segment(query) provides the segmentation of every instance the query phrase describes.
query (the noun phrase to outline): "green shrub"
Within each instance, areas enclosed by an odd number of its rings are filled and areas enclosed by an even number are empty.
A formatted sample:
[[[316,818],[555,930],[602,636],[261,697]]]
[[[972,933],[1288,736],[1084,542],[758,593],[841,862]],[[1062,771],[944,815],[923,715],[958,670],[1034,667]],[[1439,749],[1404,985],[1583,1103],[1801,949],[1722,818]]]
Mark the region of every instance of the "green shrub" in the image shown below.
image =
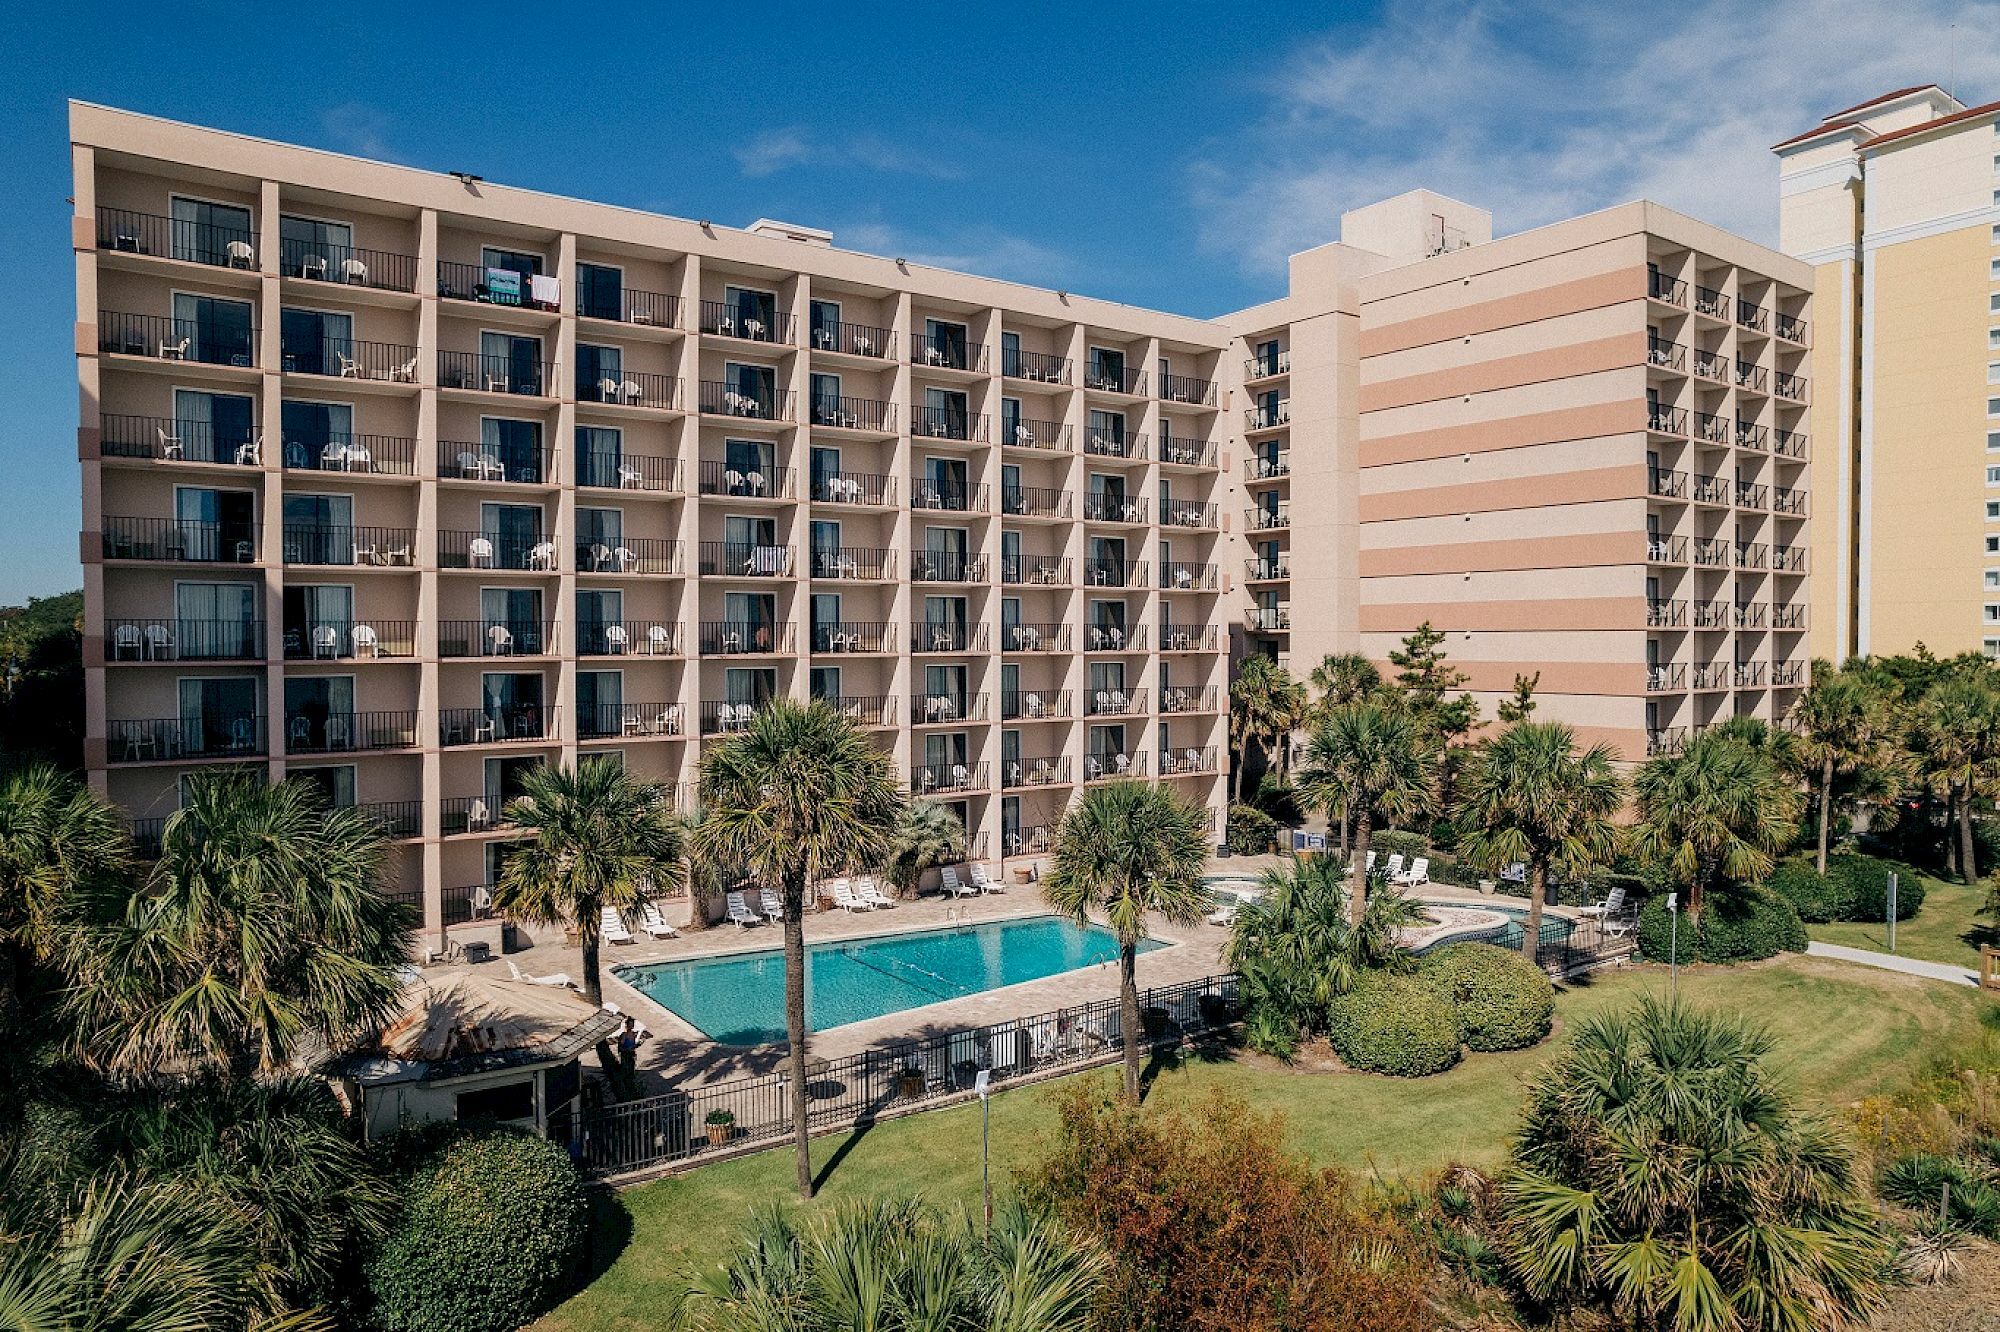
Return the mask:
[[[1708,894],[1699,930],[1690,929],[1683,904],[1678,933],[1680,963],[1695,961],[1722,964],[1764,959],[1782,952],[1803,952],[1808,940],[1798,912],[1787,898],[1761,889],[1733,888]],[[1650,899],[1639,913],[1638,947],[1646,958],[1656,961],[1670,961],[1673,930],[1664,894]]]
[[[1551,1030],[1555,1003],[1553,986],[1545,973],[1517,951],[1482,943],[1470,942],[1447,945],[1424,955],[1418,975],[1452,1006],[1461,1042],[1474,1051],[1503,1051],[1531,1047],[1545,1038]]]
[[[1414,1078],[1439,1073],[1455,1065],[1461,1056],[1458,1022],[1452,1007],[1429,985],[1417,977],[1374,972],[1361,976],[1351,990],[1333,1000],[1329,1010],[1329,1041],[1342,1060],[1354,1069]]]
[[[1295,788],[1267,775],[1260,782],[1258,788],[1248,803],[1262,812],[1282,826],[1295,827],[1305,822],[1305,812],[1298,799]]]
[[[1406,867],[1415,857],[1426,855],[1430,844],[1429,839],[1421,833],[1391,829],[1374,833],[1371,837],[1371,848],[1378,853],[1378,863],[1385,864],[1391,855],[1403,855]]]
[[[1254,855],[1266,853],[1277,834],[1277,822],[1261,810],[1249,805],[1235,804],[1230,807],[1226,839],[1228,847],[1233,854]]]
[[[1987,1238],[2000,1238],[2000,1180],[1991,1171],[1950,1157],[1919,1152],[1896,1161],[1884,1171],[1878,1187],[1883,1196],[1914,1211],[1936,1215],[1941,1207],[1949,1206],[1945,1220]]]
[[[454,1127],[453,1133],[413,1133],[414,1142],[390,1150],[415,1164],[402,1184],[401,1213],[367,1265],[367,1281],[374,1304],[373,1325],[395,1332],[503,1332],[523,1325],[567,1293],[582,1272],[588,1237],[588,1208],[582,1180],[567,1154],[555,1143],[517,1131],[495,1128],[467,1131]]]
[[[1907,919],[1917,914],[1926,892],[1916,869],[1898,862],[1865,855],[1846,853],[1829,855],[1827,875],[1818,875],[1812,856],[1793,857],[1779,864],[1767,884],[1770,888],[1791,902],[1805,922],[1820,923],[1840,921],[1881,922],[1886,916],[1888,876],[1893,872],[1898,878],[1897,919]]]

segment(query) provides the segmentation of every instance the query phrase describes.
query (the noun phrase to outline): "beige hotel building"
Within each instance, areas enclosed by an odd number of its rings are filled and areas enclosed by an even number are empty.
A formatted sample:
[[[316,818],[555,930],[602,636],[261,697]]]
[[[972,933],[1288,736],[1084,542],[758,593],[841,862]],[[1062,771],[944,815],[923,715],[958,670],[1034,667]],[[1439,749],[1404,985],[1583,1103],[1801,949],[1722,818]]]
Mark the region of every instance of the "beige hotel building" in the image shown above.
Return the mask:
[[[377,816],[395,839],[399,880],[436,932],[475,932],[510,835],[501,811],[526,765],[606,756],[689,793],[700,751],[775,697],[829,697],[892,754],[909,787],[958,811],[978,859],[1031,860],[1080,787],[1123,774],[1172,783],[1221,819],[1227,794],[1227,692],[1232,656],[1266,651],[1303,673],[1329,651],[1386,651],[1428,618],[1490,713],[1517,673],[1540,674],[1543,710],[1636,758],[1729,715],[1780,716],[1804,679],[1811,267],[1646,203],[1494,240],[1486,213],[1420,190],[1343,216],[1340,241],[1296,256],[1284,298],[1218,319],[1189,318],[843,250],[814,228],[762,220],[740,230],[290,146],[76,102],[71,108],[86,611],[87,763],[93,780],[152,837],[191,773],[222,764],[311,779]]]

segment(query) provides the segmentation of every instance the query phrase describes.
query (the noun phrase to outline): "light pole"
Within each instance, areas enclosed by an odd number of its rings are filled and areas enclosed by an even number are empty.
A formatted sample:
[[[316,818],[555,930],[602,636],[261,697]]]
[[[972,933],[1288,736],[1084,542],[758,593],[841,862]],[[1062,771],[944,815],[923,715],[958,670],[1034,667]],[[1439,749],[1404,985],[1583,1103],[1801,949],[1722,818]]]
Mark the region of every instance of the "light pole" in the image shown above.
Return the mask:
[[[1677,1003],[1678,928],[1677,892],[1669,892],[1666,905],[1670,915],[1670,998]]]
[[[990,1078],[989,1071],[982,1069],[976,1073],[974,1089],[982,1105],[982,1184],[984,1225],[986,1235],[990,1238],[993,1210],[992,1193],[990,1179],[990,1107],[989,1092]]]

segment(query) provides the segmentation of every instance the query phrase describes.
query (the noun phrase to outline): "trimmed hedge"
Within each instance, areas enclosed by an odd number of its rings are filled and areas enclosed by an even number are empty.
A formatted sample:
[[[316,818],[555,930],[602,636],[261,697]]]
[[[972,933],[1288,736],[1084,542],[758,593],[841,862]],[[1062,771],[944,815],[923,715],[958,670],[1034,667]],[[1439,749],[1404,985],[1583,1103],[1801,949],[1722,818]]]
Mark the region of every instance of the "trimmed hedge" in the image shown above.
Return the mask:
[[[1461,1057],[1458,1021],[1452,1007],[1435,989],[1417,977],[1376,972],[1362,976],[1349,992],[1336,998],[1329,1007],[1329,1042],[1343,1061],[1352,1068],[1395,1076],[1416,1077],[1439,1073],[1455,1065]]]
[[[1236,804],[1229,807],[1226,842],[1231,853],[1243,855],[1258,855],[1266,853],[1277,834],[1277,822],[1255,806]]]
[[[515,1130],[489,1128],[420,1139],[414,1168],[403,1184],[400,1215],[367,1264],[366,1279],[374,1304],[371,1325],[397,1332],[506,1332],[529,1321],[569,1292],[582,1272],[588,1244],[588,1207],[583,1181],[567,1154],[555,1143]]]
[[[1792,857],[1778,865],[1767,886],[1790,900],[1803,920],[1810,923],[1845,921],[1879,923],[1887,916],[1887,876],[1893,872],[1898,876],[1897,911],[1898,920],[1916,915],[1926,895],[1924,886],[1916,869],[1896,861],[1852,853],[1829,855],[1827,875],[1818,875],[1811,856]]]
[[[1418,975],[1452,1006],[1462,1043],[1474,1051],[1504,1051],[1531,1047],[1546,1038],[1552,1027],[1555,1004],[1554,988],[1545,972],[1516,951],[1478,942],[1450,944],[1423,955]]]
[[[1724,964],[1768,958],[1782,952],[1804,952],[1808,938],[1798,912],[1784,896],[1760,888],[1713,891],[1707,897],[1699,930],[1690,929],[1683,909],[1678,935],[1679,961]],[[1673,927],[1664,895],[1651,898],[1640,912],[1637,942],[1644,957],[1654,961],[1671,961]]]

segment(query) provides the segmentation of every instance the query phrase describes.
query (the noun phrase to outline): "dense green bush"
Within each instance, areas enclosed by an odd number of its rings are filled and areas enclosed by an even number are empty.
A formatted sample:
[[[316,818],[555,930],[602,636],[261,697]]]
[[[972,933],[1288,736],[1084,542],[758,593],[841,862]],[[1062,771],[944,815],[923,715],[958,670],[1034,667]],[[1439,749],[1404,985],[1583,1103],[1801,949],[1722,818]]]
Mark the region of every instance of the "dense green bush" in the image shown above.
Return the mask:
[[[1264,854],[1277,834],[1277,822],[1261,810],[1249,805],[1235,804],[1229,810],[1226,843],[1231,853],[1245,855]]]
[[[1390,855],[1403,855],[1405,866],[1416,857],[1426,855],[1430,844],[1429,839],[1421,833],[1390,829],[1372,833],[1370,847],[1378,853],[1378,864],[1385,865]]]
[[[1916,869],[1900,862],[1857,854],[1829,855],[1827,875],[1818,875],[1811,856],[1792,857],[1778,865],[1767,885],[1794,905],[1803,921],[1814,923],[1841,921],[1880,922],[1885,919],[1888,874],[1895,873],[1898,879],[1897,919],[1907,919],[1918,913],[1926,892]]]
[[[396,1332],[503,1332],[523,1325],[567,1293],[581,1274],[588,1238],[588,1206],[581,1178],[565,1151],[550,1141],[507,1129],[461,1130],[448,1133],[420,1132],[390,1151],[412,1167],[402,1180],[401,1213],[366,1267],[375,1325]]]
[[[1298,799],[1295,788],[1267,775],[1260,782],[1256,791],[1248,803],[1268,816],[1281,826],[1298,827],[1305,821],[1305,812]]]
[[[1461,1054],[1458,1021],[1451,1005],[1432,987],[1417,977],[1374,972],[1359,977],[1351,991],[1334,999],[1330,1005],[1328,1038],[1339,1057],[1352,1068],[1397,1076],[1416,1077],[1439,1073],[1457,1064]]]
[[[1949,1206],[1948,1221],[1989,1239],[2000,1238],[2000,1174],[1982,1163],[1971,1163],[1947,1156],[1918,1152],[1897,1161],[1884,1170],[1878,1187],[1882,1195],[1912,1210],[1936,1215],[1941,1207]]]
[[[1678,937],[1680,963],[1695,961],[1724,964],[1767,958],[1782,952],[1803,952],[1808,940],[1797,910],[1785,897],[1760,889],[1733,888],[1708,894],[1699,930],[1690,929],[1683,902]],[[1640,950],[1650,961],[1670,961],[1673,932],[1664,894],[1650,899],[1640,913],[1638,935]]]
[[[1418,975],[1452,1006],[1461,1042],[1474,1051],[1501,1051],[1525,1048],[1541,1042],[1551,1031],[1555,1003],[1553,986],[1545,973],[1517,951],[1475,942],[1451,944],[1424,955]]]

